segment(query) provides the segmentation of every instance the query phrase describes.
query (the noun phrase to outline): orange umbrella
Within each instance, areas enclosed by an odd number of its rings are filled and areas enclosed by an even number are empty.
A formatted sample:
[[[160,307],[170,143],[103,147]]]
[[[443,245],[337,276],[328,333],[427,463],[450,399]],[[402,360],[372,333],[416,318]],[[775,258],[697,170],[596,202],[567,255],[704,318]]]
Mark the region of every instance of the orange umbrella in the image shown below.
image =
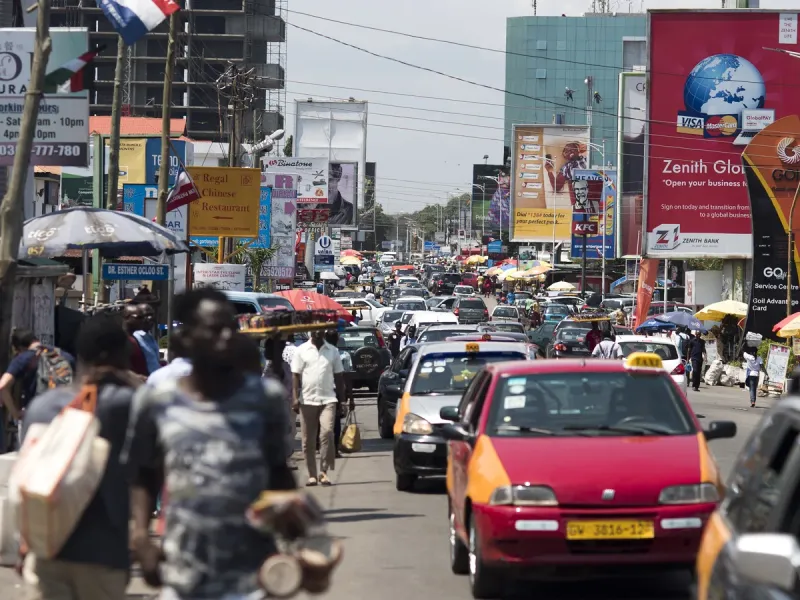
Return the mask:
[[[325,295],[301,289],[294,289],[290,290],[276,292],[276,294],[288,299],[292,305],[297,310],[335,310],[339,318],[349,321],[353,321],[353,315],[341,305]]]
[[[346,249],[342,251],[341,251],[340,255],[343,256],[353,256],[359,258],[363,257],[361,253],[353,249]]]

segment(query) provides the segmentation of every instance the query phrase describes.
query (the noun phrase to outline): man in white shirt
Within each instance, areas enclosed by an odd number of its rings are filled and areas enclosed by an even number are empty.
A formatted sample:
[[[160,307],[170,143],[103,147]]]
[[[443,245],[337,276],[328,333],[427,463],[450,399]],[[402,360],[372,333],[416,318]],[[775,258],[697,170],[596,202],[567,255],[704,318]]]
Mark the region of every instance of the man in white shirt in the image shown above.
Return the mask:
[[[592,358],[611,359],[619,359],[623,358],[623,353],[621,347],[614,340],[610,331],[605,331],[603,335],[604,339],[594,347],[592,354]]]
[[[313,331],[310,340],[297,348],[292,359],[291,368],[293,375],[293,405],[300,408],[302,447],[308,472],[307,486],[319,485],[330,486],[331,482],[327,475],[327,471],[334,468],[336,442],[334,438],[334,428],[339,402],[344,403],[345,396],[344,369],[339,350],[325,341],[324,331]],[[320,468],[317,476],[316,455],[316,443],[318,431],[320,439]]]

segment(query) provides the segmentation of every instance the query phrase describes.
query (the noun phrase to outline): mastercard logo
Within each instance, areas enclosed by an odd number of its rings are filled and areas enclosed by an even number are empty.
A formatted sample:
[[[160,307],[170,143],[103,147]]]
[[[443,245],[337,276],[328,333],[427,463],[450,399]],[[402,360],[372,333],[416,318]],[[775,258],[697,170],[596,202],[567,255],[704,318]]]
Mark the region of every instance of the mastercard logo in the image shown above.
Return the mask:
[[[705,125],[706,133],[710,136],[714,137],[727,136],[734,136],[738,128],[738,121],[736,117],[731,115],[726,115],[724,116],[715,116],[707,118]]]

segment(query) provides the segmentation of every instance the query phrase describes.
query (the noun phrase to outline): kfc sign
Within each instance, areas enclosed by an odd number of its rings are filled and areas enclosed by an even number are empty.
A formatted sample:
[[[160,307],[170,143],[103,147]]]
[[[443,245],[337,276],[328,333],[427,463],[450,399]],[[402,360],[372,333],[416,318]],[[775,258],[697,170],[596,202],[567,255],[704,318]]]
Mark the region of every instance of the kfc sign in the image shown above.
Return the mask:
[[[573,221],[573,226],[572,233],[579,236],[598,235],[599,229],[599,223],[596,221]]]

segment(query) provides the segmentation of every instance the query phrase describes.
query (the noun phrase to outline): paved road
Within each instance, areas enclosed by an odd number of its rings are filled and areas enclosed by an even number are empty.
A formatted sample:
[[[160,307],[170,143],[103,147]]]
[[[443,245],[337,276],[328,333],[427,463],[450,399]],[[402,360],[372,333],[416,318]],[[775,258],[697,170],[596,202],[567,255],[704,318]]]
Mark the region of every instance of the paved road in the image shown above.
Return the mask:
[[[400,493],[395,490],[390,441],[378,439],[374,398],[361,397],[358,414],[364,438],[363,451],[339,461],[333,474],[334,486],[326,489],[316,487],[313,491],[327,511],[331,532],[343,540],[346,552],[344,562],[337,572],[334,585],[328,593],[316,597],[328,600],[347,600],[373,598],[384,600],[402,600],[434,596],[439,600],[466,599],[470,597],[466,579],[450,574],[448,563],[446,500],[443,480],[421,481],[414,493]],[[635,579],[632,573],[630,580],[551,584],[526,584],[512,591],[511,598],[530,597],[529,585],[536,585],[536,596],[542,600],[688,600],[688,579],[679,573],[658,578]],[[717,419],[735,420],[739,428],[737,439],[712,441],[711,446],[723,471],[727,475],[739,450],[762,415],[769,400],[760,401],[762,406],[750,410],[746,390],[704,387],[699,393],[692,393],[691,399],[694,409],[707,422]],[[0,589],[4,590],[3,599],[22,600],[15,575],[8,570],[0,570]],[[130,588],[131,598],[145,598],[153,594],[136,578]],[[301,467],[300,482],[305,474]]]

